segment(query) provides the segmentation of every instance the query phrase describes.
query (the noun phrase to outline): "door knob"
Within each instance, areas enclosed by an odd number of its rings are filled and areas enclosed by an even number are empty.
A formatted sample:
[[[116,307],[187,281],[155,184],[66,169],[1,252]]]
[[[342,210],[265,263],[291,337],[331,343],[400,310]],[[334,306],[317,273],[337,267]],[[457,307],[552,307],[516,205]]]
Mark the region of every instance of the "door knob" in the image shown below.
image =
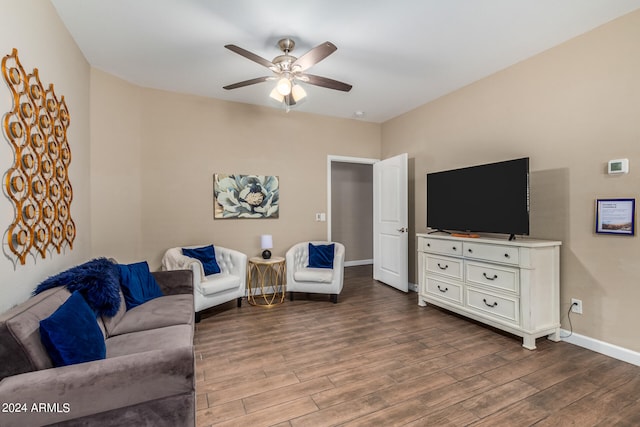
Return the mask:
[[[408,232],[408,227],[403,227],[399,229],[396,230],[402,233],[407,232]]]

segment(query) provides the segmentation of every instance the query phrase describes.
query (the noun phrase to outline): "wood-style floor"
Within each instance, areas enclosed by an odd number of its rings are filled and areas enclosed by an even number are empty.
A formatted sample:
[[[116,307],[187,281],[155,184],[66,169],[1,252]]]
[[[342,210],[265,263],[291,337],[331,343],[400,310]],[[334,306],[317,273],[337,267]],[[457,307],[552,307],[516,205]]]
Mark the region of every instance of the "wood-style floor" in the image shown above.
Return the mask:
[[[428,426],[568,426],[640,426],[640,368],[570,344],[539,339],[535,351],[523,350],[520,340],[432,307],[418,307],[416,293],[405,294],[372,280],[370,266],[346,268],[344,289],[337,304],[330,303],[327,296],[297,294],[297,299],[271,308],[254,307],[245,303],[239,308],[232,302],[205,312],[196,328],[195,342],[196,362],[197,426]]]

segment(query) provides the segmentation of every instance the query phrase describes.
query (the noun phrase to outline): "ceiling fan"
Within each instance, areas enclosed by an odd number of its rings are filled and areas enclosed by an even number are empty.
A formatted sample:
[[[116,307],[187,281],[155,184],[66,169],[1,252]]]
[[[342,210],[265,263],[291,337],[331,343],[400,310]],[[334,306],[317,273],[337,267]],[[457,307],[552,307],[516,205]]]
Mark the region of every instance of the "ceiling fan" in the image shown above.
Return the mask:
[[[352,85],[328,78],[305,73],[306,70],[324,59],[338,49],[333,43],[327,41],[317,46],[298,58],[290,54],[296,43],[290,38],[282,38],[278,43],[279,48],[284,54],[276,57],[271,61],[263,58],[238,46],[230,44],[224,47],[271,70],[275,75],[255,78],[222,87],[227,90],[234,89],[272,80],[279,80],[270,95],[273,99],[284,103],[286,107],[293,106],[307,95],[303,88],[294,82],[298,81],[326,88],[347,92],[351,90]]]

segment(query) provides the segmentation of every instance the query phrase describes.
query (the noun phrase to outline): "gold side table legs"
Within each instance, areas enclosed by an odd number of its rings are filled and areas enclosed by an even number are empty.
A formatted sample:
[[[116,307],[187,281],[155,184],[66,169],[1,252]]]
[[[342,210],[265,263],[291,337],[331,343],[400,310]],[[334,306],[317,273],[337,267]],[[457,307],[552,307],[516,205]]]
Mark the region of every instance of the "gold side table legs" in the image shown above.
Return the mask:
[[[248,275],[247,279],[248,293],[248,302],[253,305],[269,307],[284,302],[286,291],[286,265],[284,257],[273,257],[269,259],[265,259],[258,257],[251,257],[248,262]]]

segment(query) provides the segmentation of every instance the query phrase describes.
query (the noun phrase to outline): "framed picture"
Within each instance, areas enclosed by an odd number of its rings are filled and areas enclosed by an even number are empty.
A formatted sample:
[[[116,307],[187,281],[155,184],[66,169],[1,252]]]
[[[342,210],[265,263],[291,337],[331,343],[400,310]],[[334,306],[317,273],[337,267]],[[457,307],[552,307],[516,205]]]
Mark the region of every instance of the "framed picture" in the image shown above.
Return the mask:
[[[266,218],[279,218],[279,180],[277,176],[248,175],[232,174],[216,174],[214,176],[214,219],[249,218],[257,219]]]
[[[635,235],[635,199],[631,198],[623,198],[619,199],[596,199],[596,233],[602,234]]]

